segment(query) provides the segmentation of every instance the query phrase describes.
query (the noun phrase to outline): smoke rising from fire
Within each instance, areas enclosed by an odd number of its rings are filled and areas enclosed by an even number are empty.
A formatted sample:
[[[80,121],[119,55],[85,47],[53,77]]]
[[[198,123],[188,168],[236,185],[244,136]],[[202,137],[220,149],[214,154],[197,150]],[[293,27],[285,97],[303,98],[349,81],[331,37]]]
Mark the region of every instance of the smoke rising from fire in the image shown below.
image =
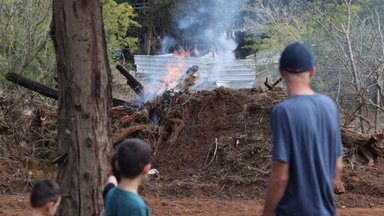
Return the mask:
[[[242,19],[240,8],[247,0],[190,0],[185,3],[177,5],[174,14],[174,19],[177,27],[186,43],[191,46],[190,48],[198,50],[202,54],[212,51],[216,53],[218,57],[226,59],[235,58],[233,51],[238,47],[234,39],[234,29],[236,28],[236,24]]]
[[[213,77],[219,77],[221,71],[225,64],[230,64],[230,62],[235,60],[234,50],[238,47],[234,35],[237,24],[242,21],[241,12],[241,6],[249,0],[188,0],[178,3],[173,12],[173,21],[174,26],[178,31],[179,35],[174,37],[168,35],[162,39],[160,54],[172,53],[175,51],[189,51],[192,56],[202,56],[213,51],[216,62],[213,67]],[[148,95],[145,100],[151,100],[162,87],[164,78],[152,77],[146,85]],[[203,84],[199,82],[197,85]],[[191,65],[185,65],[188,67]]]

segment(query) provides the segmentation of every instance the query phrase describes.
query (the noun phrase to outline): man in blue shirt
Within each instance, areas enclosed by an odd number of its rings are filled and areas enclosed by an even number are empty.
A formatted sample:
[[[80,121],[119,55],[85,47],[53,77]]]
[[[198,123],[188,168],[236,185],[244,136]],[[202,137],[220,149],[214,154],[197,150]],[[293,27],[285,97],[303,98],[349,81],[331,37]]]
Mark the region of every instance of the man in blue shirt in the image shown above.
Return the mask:
[[[327,216],[336,214],[333,198],[333,188],[335,176],[340,174],[342,166],[342,147],[338,111],[337,107],[330,97],[317,94],[310,88],[310,81],[315,71],[313,55],[310,50],[300,43],[294,43],[287,46],[281,55],[279,71],[286,84],[289,95],[288,99],[276,106],[272,112],[271,119],[272,132],[273,136],[272,165],[263,215],[267,216],[271,215],[284,216],[294,215],[299,216]]]

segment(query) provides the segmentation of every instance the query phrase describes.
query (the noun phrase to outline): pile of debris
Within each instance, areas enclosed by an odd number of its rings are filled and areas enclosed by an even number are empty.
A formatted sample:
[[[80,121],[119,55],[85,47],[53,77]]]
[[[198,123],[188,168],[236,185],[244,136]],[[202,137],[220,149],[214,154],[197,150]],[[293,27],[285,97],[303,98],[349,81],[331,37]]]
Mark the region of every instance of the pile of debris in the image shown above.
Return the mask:
[[[285,90],[277,87],[278,81],[270,85],[267,79],[265,85],[269,90],[253,89],[246,89],[238,90],[219,88],[212,91],[204,91],[192,93],[188,90],[194,83],[196,79],[194,75],[199,67],[193,66],[171,83],[165,83],[156,93],[156,98],[149,102],[135,103],[114,99],[112,111],[112,119],[113,143],[116,144],[128,137],[136,137],[144,139],[153,145],[154,157],[153,165],[160,171],[161,177],[145,189],[165,196],[201,194],[205,196],[216,194],[231,196],[238,195],[245,198],[262,196],[265,190],[267,177],[269,176],[271,147],[272,142],[269,119],[273,107],[287,97]],[[357,163],[366,166],[375,166],[384,154],[382,145],[383,134],[361,134],[346,128],[342,128],[342,136],[347,158],[358,157]],[[57,98],[57,91],[43,86],[37,83],[14,74],[8,74],[7,78],[12,81],[49,97]],[[127,78],[127,83],[136,93],[139,98],[145,98],[145,87],[122,67],[118,66],[119,71]],[[344,176],[336,190],[340,193],[350,190],[348,176]],[[35,125],[42,125],[46,118],[45,112],[37,111]],[[49,118],[56,118],[51,113]]]
[[[168,144],[172,144],[176,141],[177,137],[184,125],[182,118],[183,114],[183,107],[187,102],[189,94],[189,88],[194,85],[197,79],[195,75],[198,70],[198,66],[192,66],[184,73],[174,79],[164,81],[156,94],[156,98],[149,102],[145,102],[148,97],[146,92],[144,86],[121,65],[116,65],[119,72],[127,79],[127,83],[133,90],[142,103],[124,101],[120,99],[113,98],[112,118],[114,135],[113,142],[115,145],[127,137],[140,131],[150,131],[157,134],[158,139],[155,143],[159,143],[166,139]],[[6,77],[8,80],[45,96],[57,100],[58,94],[57,90],[46,86],[15,73],[8,73]],[[41,110],[37,110],[35,122],[39,122],[42,117]]]

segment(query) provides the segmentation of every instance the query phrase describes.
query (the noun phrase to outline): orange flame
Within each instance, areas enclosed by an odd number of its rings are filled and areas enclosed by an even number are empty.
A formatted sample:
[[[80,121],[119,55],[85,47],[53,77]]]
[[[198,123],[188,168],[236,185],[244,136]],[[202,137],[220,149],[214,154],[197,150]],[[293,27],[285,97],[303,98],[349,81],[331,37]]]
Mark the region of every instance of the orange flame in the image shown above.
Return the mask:
[[[177,64],[175,66],[173,63],[169,62],[167,65],[168,72],[169,72],[162,80],[164,83],[169,84],[176,82],[180,76],[181,73],[184,68],[185,70],[185,62],[184,60],[185,58],[190,56],[190,53],[186,51],[183,51],[179,52],[175,52],[173,53],[173,57],[177,60]]]

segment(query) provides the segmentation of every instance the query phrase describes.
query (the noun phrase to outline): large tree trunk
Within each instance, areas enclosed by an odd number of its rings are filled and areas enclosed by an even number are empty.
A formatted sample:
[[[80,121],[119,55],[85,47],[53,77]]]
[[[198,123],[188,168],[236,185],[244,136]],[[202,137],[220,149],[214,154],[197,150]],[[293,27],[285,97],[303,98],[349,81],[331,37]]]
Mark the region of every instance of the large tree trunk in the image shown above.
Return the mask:
[[[74,0],[53,0],[53,18],[52,35],[56,51],[58,74],[59,97],[58,108],[58,142],[59,150],[67,153],[68,157],[63,163],[59,164],[58,181],[62,188],[62,201],[60,206],[59,215],[67,216],[102,215],[102,188],[104,176],[107,172],[107,154],[110,150],[111,136],[109,115],[111,103],[111,74],[107,58],[102,18],[101,1],[97,0],[78,1]]]

